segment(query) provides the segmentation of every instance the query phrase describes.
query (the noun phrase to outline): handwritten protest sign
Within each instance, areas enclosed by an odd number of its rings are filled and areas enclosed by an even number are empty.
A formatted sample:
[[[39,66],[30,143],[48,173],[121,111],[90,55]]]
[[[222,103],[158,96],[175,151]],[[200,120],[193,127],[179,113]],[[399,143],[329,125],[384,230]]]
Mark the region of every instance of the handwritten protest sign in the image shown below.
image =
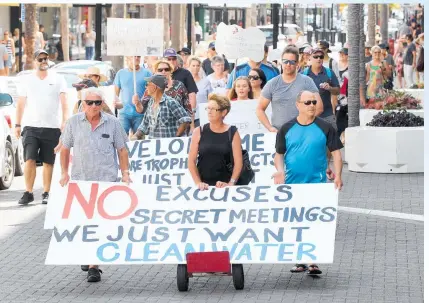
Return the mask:
[[[224,121],[227,125],[228,124],[236,126],[240,134],[240,135],[247,134],[253,134],[266,133],[269,131],[261,124],[256,115],[256,109],[258,105],[259,101],[257,100],[244,100],[242,101],[235,101],[231,102],[231,109]],[[207,102],[199,106],[200,121],[201,125],[208,123],[208,119],[207,112],[204,110],[207,106]],[[266,111],[267,116],[269,120],[271,120],[272,110],[270,104]]]
[[[264,47],[266,40],[264,33],[259,29],[255,27],[252,27],[244,29],[236,25],[227,25],[224,23],[220,23],[217,28],[216,43],[216,49],[217,53],[225,55],[229,59],[238,59],[246,57],[254,61],[259,62],[263,60],[264,54]]]
[[[332,184],[308,184],[294,185],[229,187],[221,189],[211,188],[205,192],[193,187],[142,185],[133,185],[129,186],[113,183],[105,183],[77,182],[63,188],[58,185],[54,186],[51,193],[53,203],[49,203],[49,208],[54,209],[45,218],[56,222],[45,264],[172,264],[185,263],[187,252],[214,251],[230,251],[231,263],[333,263],[333,258],[338,200],[338,193]]]
[[[164,24],[162,19],[134,19],[112,18],[107,18],[107,55],[112,56],[162,56],[163,48]]]

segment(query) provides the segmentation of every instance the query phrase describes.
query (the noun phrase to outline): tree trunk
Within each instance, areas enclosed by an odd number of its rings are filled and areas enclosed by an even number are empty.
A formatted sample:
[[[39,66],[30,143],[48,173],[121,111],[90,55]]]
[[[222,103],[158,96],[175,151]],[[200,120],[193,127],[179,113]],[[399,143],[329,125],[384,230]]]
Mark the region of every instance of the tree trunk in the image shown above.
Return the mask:
[[[61,27],[61,40],[62,44],[63,54],[64,61],[70,61],[69,46],[70,41],[69,32],[69,28],[68,23],[69,17],[68,19],[69,13],[68,4],[61,4],[60,10],[60,14],[61,22],[60,21]]]
[[[361,4],[360,17],[360,31],[359,52],[359,76],[360,98],[360,104],[365,104],[366,94],[366,82],[365,55],[365,43],[366,39],[364,29],[365,24],[364,23],[364,4]]]
[[[381,43],[383,43],[387,44],[388,40],[388,30],[389,10],[389,5],[387,4],[381,4],[381,24],[380,28],[381,36]]]
[[[360,58],[359,54],[360,50],[360,37],[361,33],[360,26],[360,19],[361,15],[360,12],[362,8],[360,4],[349,4],[348,9],[348,30],[349,52],[349,71],[348,94],[348,127],[359,126],[360,94],[359,86],[360,64]]]
[[[183,48],[186,43],[187,45],[187,36],[186,17],[186,10],[187,12],[186,4],[181,4],[180,7],[180,45],[178,49],[176,50],[178,51]]]
[[[191,3],[192,7],[191,20],[192,23],[191,30],[192,28],[191,33],[192,40],[191,38],[192,44],[192,54],[195,55],[197,45],[196,44],[195,26],[195,14],[194,5],[192,4]]]
[[[155,4],[144,4],[143,14],[143,18],[146,19],[155,19],[157,14],[157,5]]]
[[[376,8],[376,4],[368,4],[368,28],[367,26],[368,39],[370,46],[375,45],[375,36],[376,14],[375,12]]]
[[[181,19],[181,5],[179,4],[171,4],[171,16],[172,20],[171,29],[171,43],[172,41],[171,47],[175,49],[181,49],[181,36],[180,31],[183,30],[181,24],[180,25]]]
[[[170,32],[170,4],[163,4],[163,11],[164,29],[164,49],[165,49],[170,47],[170,39],[171,41]]]
[[[34,60],[35,44],[35,40],[36,34],[38,30],[36,20],[36,4],[25,4],[25,49],[24,51],[26,55],[26,59],[25,63],[24,70],[34,69]]]

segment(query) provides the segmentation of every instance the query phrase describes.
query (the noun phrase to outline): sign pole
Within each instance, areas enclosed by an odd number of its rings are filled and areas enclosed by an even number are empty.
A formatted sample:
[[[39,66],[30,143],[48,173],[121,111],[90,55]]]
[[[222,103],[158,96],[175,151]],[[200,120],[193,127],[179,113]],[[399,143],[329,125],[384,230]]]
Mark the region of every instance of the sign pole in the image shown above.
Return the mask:
[[[137,94],[136,85],[136,71],[135,60],[135,56],[133,56],[133,78],[134,90],[134,94]]]

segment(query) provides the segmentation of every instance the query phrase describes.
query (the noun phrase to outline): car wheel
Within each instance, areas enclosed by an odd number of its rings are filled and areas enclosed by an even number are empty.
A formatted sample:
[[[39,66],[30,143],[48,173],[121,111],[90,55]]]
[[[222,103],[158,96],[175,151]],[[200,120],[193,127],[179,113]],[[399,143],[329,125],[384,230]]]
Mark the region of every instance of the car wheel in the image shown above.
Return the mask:
[[[25,164],[24,160],[24,156],[23,149],[22,140],[20,139],[18,143],[18,144],[15,155],[15,176],[22,176],[24,173],[24,164]]]
[[[15,165],[14,153],[13,151],[12,144],[8,141],[6,142],[5,163],[5,174],[0,179],[0,190],[7,189],[11,186],[14,177]]]

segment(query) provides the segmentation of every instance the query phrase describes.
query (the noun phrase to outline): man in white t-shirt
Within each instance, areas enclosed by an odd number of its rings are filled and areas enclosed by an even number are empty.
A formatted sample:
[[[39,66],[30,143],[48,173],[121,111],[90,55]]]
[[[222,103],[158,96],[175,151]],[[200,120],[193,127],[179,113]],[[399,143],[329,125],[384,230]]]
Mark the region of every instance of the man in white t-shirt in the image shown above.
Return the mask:
[[[25,126],[22,132],[24,152],[24,159],[25,163],[24,174],[26,190],[18,203],[24,205],[34,201],[33,188],[36,175],[36,161],[40,160],[43,164],[43,183],[44,191],[42,195],[42,203],[47,205],[49,195],[55,158],[54,149],[59,142],[60,135],[68,116],[66,93],[67,86],[64,78],[51,70],[48,70],[48,53],[43,50],[37,50],[34,55],[35,61],[36,71],[30,74],[20,77],[20,84],[18,88],[18,100],[16,108],[16,117],[15,134],[18,139],[21,135],[21,123]],[[62,122],[60,126],[60,118],[59,114],[60,104],[62,113]]]

